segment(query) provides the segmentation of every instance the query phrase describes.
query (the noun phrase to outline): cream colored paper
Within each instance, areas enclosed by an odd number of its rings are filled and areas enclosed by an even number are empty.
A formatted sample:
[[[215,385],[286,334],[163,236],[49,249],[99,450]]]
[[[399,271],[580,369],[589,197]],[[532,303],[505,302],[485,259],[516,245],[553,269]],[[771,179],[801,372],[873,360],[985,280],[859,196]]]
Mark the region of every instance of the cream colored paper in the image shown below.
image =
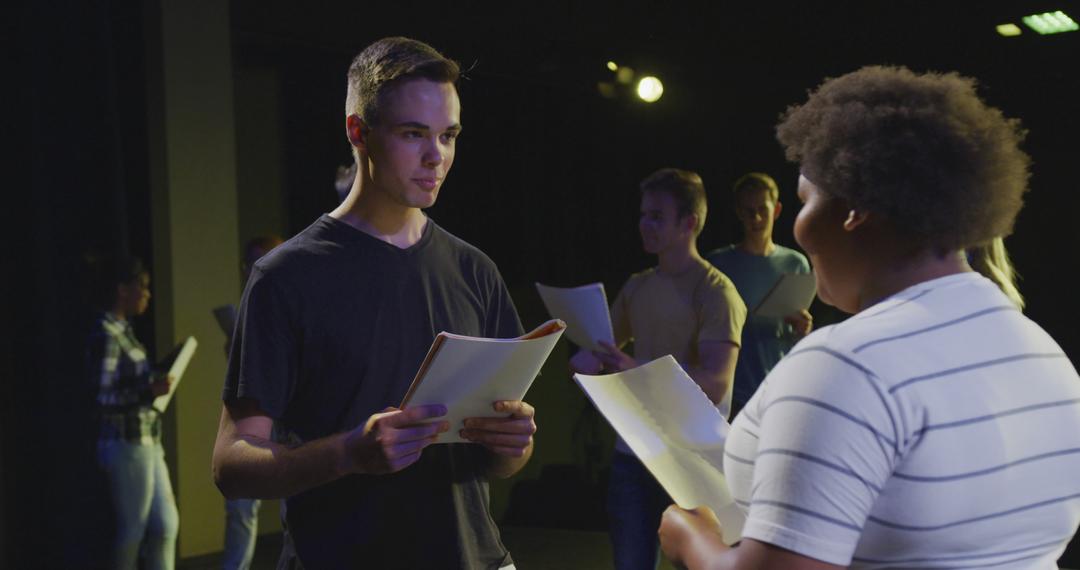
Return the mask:
[[[410,406],[430,404],[441,404],[447,406],[448,414],[438,421],[449,421],[450,429],[439,436],[435,443],[468,442],[459,436],[464,419],[474,417],[498,417],[492,405],[498,400],[519,400],[523,398],[566,327],[562,321],[552,319],[526,335],[512,339],[495,339],[471,337],[443,332],[437,336],[401,405],[402,409]]]
[[[591,376],[575,373],[574,378],[598,409],[676,503],[683,508],[708,507],[716,513],[722,525],[725,543],[732,544],[740,538],[745,517],[733,501],[723,474],[723,452],[729,425],[698,385],[687,375],[672,356],[668,355],[638,367],[615,374]]]
[[[567,336],[577,346],[591,350],[602,350],[597,341],[604,341],[614,344],[614,340],[607,299],[602,283],[594,283],[572,288],[559,288],[536,283],[536,287],[541,298],[550,315],[567,323]]]
[[[816,294],[816,281],[813,273],[798,274],[790,273],[781,276],[775,285],[751,313],[756,316],[770,318],[782,318],[804,309],[809,308]]]
[[[180,345],[159,365],[161,369],[168,364],[168,370],[159,370],[160,373],[164,373],[173,378],[168,393],[155,398],[152,404],[153,408],[162,414],[166,410],[182,379],[187,367],[197,348],[198,343],[194,336],[190,336]]]

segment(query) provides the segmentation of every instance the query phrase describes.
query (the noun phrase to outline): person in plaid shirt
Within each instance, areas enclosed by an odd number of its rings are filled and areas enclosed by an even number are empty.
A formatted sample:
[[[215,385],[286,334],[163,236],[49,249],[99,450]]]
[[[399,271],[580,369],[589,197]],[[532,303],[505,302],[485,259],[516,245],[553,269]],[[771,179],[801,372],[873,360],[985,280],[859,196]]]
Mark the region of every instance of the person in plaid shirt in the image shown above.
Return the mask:
[[[167,393],[172,378],[159,378],[152,372],[144,346],[139,342],[128,319],[143,314],[148,306],[150,277],[139,259],[132,256],[100,259],[96,277],[96,299],[102,312],[93,324],[88,345],[88,365],[91,379],[99,384],[98,402],[102,426],[98,443],[99,462],[108,477],[117,523],[111,568],[126,570],[136,568],[141,546],[148,569],[173,569],[175,560],[175,548],[179,518],[161,444],[161,417],[150,405],[155,396]]]

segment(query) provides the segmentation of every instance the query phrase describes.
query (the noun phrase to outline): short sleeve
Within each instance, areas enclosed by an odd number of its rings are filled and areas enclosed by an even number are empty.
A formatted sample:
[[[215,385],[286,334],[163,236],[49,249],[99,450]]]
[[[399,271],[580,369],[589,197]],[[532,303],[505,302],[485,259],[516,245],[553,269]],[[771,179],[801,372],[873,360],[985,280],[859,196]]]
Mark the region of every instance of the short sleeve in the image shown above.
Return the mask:
[[[754,461],[749,516],[742,536],[766,542],[813,558],[844,566],[849,564],[871,510],[899,459],[896,406],[877,378],[849,356],[818,346],[789,354],[768,377],[746,419],[757,426],[759,437]]]
[[[745,304],[732,283],[726,280],[710,281],[710,286],[706,288],[701,301],[700,325],[698,335],[699,342],[712,341],[718,341],[729,342],[738,346],[741,342],[741,333],[747,317],[747,310]]]
[[[486,329],[484,336],[491,338],[513,338],[523,335],[524,331],[517,311],[505,283],[496,270],[494,277],[494,283],[489,301],[487,305],[487,313],[485,317]]]
[[[610,314],[615,342],[617,346],[634,340],[629,318],[629,298],[636,287],[635,277],[631,276],[620,290],[611,306]]]
[[[280,418],[284,413],[297,380],[297,340],[295,312],[288,297],[282,292],[279,284],[256,267],[245,290],[240,306],[230,352],[223,397],[225,401],[241,398],[257,400],[260,408],[274,418]]]
[[[795,262],[797,266],[796,273],[803,274],[810,273],[811,271],[809,263],[806,257],[798,252],[796,251],[794,252]]]

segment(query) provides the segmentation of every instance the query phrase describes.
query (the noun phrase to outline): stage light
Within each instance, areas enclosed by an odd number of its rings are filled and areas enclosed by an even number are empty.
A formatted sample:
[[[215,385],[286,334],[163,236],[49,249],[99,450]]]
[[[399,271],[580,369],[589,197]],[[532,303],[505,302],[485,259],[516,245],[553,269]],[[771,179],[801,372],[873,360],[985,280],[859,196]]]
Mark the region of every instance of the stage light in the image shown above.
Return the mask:
[[[619,66],[615,74],[616,82],[625,85],[629,85],[633,81],[634,75],[634,70],[627,66]]]
[[[613,61],[609,61],[605,64],[610,71],[614,72],[618,70],[618,65]]]
[[[1001,24],[996,27],[997,32],[1002,36],[1009,37],[1021,35],[1022,31],[1019,27],[1012,23],[1005,24]]]
[[[1022,17],[1023,23],[1041,35],[1053,34],[1079,30],[1080,25],[1062,11],[1056,11]]]
[[[636,91],[639,98],[646,102],[652,103],[660,99],[663,93],[663,86],[658,78],[651,76],[645,76],[639,80]]]

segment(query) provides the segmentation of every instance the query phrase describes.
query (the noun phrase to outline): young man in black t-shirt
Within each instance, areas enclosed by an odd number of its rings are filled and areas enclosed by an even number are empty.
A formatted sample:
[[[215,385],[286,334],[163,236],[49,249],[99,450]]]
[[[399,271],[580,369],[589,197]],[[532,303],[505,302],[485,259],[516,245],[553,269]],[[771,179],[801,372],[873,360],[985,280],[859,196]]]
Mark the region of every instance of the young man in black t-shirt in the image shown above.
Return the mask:
[[[350,66],[345,128],[358,165],[352,189],[341,205],[256,263],[241,304],[224,391],[224,407],[214,452],[214,477],[225,496],[285,497],[286,544],[283,559],[287,568],[509,568],[514,566],[489,513],[487,478],[508,477],[520,469],[532,454],[533,408],[522,401],[493,402],[492,417],[468,419],[461,436],[477,444],[429,444],[447,427],[443,405],[397,408],[435,335],[442,330],[474,336],[511,337],[521,334],[521,326],[505,285],[492,261],[480,251],[443,230],[421,211],[433,204],[452,163],[461,119],[456,87],[458,66],[425,44],[404,38],[385,38],[366,48]]]

